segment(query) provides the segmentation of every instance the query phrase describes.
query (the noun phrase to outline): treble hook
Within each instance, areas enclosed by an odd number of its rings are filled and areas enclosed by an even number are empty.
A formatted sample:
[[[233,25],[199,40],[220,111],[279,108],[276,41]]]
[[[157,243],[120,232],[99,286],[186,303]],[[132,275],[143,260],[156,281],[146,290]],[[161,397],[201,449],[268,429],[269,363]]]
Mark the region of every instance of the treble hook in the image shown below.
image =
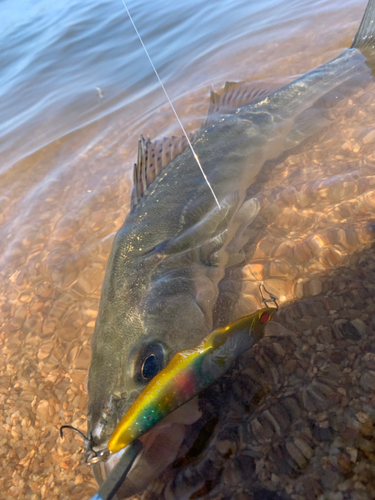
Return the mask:
[[[63,430],[68,429],[72,430],[80,435],[84,442],[84,448],[86,457],[86,463],[91,465],[100,461],[105,461],[108,457],[110,453],[108,449],[104,449],[98,452],[94,451],[92,447],[92,441],[91,437],[86,436],[83,432],[76,428],[70,425],[62,425],[59,430],[61,439],[63,436]]]
[[[274,303],[277,311],[279,307],[278,306],[277,300],[278,298],[273,294],[266,289],[264,284],[260,282],[259,287],[260,293],[262,297],[262,303],[264,303],[267,308],[269,302]],[[269,296],[268,300],[263,294],[262,289],[263,287],[264,292],[268,294]]]
[[[78,429],[70,425],[62,425],[59,430],[60,436],[61,438],[65,437],[63,435],[63,429],[70,429],[77,433],[81,436],[84,441],[84,442],[86,446],[86,442],[90,441],[88,437],[81,431]]]

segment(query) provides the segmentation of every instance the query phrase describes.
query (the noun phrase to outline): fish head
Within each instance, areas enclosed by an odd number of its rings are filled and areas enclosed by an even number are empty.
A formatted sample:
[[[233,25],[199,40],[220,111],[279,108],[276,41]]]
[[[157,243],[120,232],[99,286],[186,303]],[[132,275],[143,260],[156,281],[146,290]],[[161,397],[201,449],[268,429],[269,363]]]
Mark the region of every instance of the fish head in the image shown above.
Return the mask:
[[[144,245],[139,244],[139,232],[132,233],[126,225],[118,232],[114,241],[103,284],[99,311],[92,340],[92,356],[88,381],[89,400],[88,405],[88,433],[92,450],[98,452],[106,448],[111,435],[120,420],[151,379],[168,364],[169,360],[179,351],[196,346],[212,328],[212,313],[215,291],[210,279],[196,279],[199,272],[195,258],[187,252],[173,254],[165,252],[159,247],[144,252]]]

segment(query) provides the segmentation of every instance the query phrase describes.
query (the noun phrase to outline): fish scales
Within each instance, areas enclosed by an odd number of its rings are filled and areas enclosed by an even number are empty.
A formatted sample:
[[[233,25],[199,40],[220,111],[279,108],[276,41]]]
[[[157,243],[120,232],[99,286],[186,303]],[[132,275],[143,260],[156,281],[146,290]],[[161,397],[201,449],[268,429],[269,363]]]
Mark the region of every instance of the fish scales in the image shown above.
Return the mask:
[[[362,81],[371,77],[374,59],[370,18],[374,20],[375,0],[370,0],[365,15],[352,47],[335,59],[280,89],[225,114],[218,113],[195,135],[193,146],[221,205],[219,210],[202,176],[192,152],[187,148],[164,167],[138,199],[115,238],[103,285],[99,312],[92,341],[92,358],[89,375],[89,437],[93,448],[99,450],[105,447],[119,420],[149,382],[142,372],[145,362],[151,355],[156,359],[155,372],[160,371],[178,351],[194,348],[214,327],[214,311],[219,293],[219,285],[231,260],[231,254],[239,250],[233,243],[243,227],[250,224],[255,215],[243,209],[247,191],[266,162],[279,156],[292,145],[296,146],[317,131],[306,128],[300,135],[295,133],[299,118],[322,97],[352,79]],[[138,172],[143,184],[148,182],[143,172]]]

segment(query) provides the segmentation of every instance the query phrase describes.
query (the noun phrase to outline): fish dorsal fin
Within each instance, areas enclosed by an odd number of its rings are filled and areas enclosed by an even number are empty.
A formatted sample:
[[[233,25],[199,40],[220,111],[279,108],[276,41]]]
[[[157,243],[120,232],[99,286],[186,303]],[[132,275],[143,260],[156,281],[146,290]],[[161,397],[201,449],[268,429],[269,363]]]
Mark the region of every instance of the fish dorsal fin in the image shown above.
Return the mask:
[[[207,125],[210,117],[215,115],[218,113],[218,109],[220,102],[220,95],[216,92],[214,91],[212,87],[211,88],[209,105],[206,122]]]
[[[185,150],[188,145],[186,137],[184,136],[168,138],[152,141],[149,138],[145,139],[141,134],[138,145],[138,154],[137,163],[134,164],[133,177],[134,183],[131,198],[131,208],[137,205],[142,197],[146,192],[148,188],[163,170],[168,166],[170,162]],[[240,107],[255,101],[269,94],[275,90],[260,84],[259,82],[226,82],[222,92],[216,93],[213,89],[211,92],[208,115],[204,126],[209,125],[218,114],[222,114],[229,113]],[[191,142],[195,139],[195,133],[188,136]]]
[[[184,151],[188,144],[187,140],[185,136],[178,137],[164,138],[160,140],[151,141],[149,136],[146,141],[142,134],[138,143],[138,154],[137,163],[134,164],[133,175],[133,188],[131,198],[131,208],[138,204],[139,201],[145,193],[147,189],[163,170],[168,166],[171,161]],[[190,134],[189,139],[193,141],[195,134]]]
[[[263,98],[273,92],[277,87],[272,88],[259,82],[227,82],[220,93],[218,93],[211,89],[211,93],[209,107],[205,126],[210,125],[217,115],[230,113],[240,107],[251,103]]]

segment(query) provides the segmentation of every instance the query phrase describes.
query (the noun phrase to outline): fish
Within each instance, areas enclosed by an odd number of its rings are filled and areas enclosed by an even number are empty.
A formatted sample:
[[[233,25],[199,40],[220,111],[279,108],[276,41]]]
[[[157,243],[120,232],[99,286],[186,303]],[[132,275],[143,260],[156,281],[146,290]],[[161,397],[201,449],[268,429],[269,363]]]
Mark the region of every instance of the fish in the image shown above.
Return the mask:
[[[171,361],[178,352],[194,349],[216,328],[219,286],[227,268],[235,263],[245,265],[242,249],[246,232],[259,211],[259,206],[247,193],[267,161],[274,159],[310,138],[327,123],[323,118],[311,127],[306,119],[315,103],[324,96],[352,80],[358,83],[372,77],[375,58],[374,24],[375,18],[375,0],[370,0],[352,46],[336,58],[277,90],[250,92],[245,97],[250,101],[245,104],[238,101],[238,87],[228,83],[224,99],[212,92],[208,118],[191,140],[219,203],[218,207],[184,138],[175,138],[153,142],[140,137],[137,162],[134,168],[134,184],[130,211],[114,240],[103,284],[98,316],[92,340],[92,355],[88,379],[88,431],[89,449],[98,455],[107,448],[112,435],[120,421],[147,386]],[[230,311],[234,303],[228,303],[223,306]]]

